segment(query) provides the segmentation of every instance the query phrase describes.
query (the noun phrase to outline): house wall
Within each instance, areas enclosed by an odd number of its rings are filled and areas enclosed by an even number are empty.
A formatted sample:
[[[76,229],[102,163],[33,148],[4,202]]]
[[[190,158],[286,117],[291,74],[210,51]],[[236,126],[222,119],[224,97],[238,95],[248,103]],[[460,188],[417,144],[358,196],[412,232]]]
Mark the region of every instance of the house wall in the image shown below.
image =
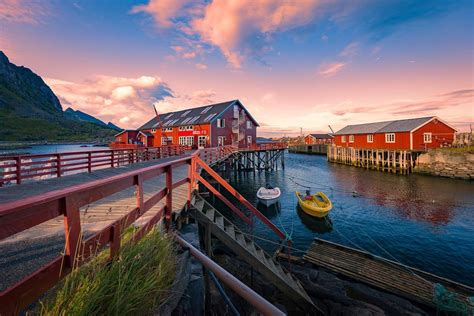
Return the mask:
[[[316,141],[314,137],[310,135],[307,135],[304,139],[305,144],[314,144]]]
[[[171,132],[164,132],[160,129],[156,129],[156,133],[152,133],[151,129],[142,130],[145,132],[146,130],[154,135],[153,141],[149,142],[148,146],[159,147],[161,146],[161,137],[172,137],[172,144],[179,145],[179,136],[194,136],[194,146],[197,146],[198,140],[198,136],[207,136],[207,142],[206,146],[209,146],[210,127],[209,124],[201,124],[197,125],[193,125],[193,131],[180,131],[178,127],[173,127]]]
[[[216,147],[218,144],[218,136],[224,136],[225,138],[224,145],[233,145],[234,136],[236,141],[237,135],[232,132],[232,126],[235,122],[239,121],[239,130],[243,133],[243,138],[239,142],[238,147],[247,147],[256,144],[256,128],[257,128],[253,122],[243,108],[239,104],[239,111],[243,111],[244,115],[240,115],[242,119],[240,120],[234,119],[234,111],[233,106],[230,107],[219,116],[214,119],[211,123],[211,147]],[[225,128],[217,128],[217,121],[218,117],[225,120]],[[246,124],[247,121],[252,121],[252,128],[247,129]],[[247,136],[252,136],[252,143],[250,144],[247,143]]]
[[[337,146],[348,147],[360,148],[377,149],[403,149],[410,150],[410,132],[399,132],[395,134],[395,143],[385,143],[385,133],[375,133],[373,137],[373,142],[371,143],[367,142],[367,134],[354,134],[354,142],[352,143],[349,142],[349,135],[345,135],[346,137],[346,142],[342,144],[342,135],[336,135],[334,138],[334,142]]]
[[[126,131],[128,132],[121,133],[121,134],[116,136],[115,139],[116,142],[126,144],[133,143],[133,139],[134,141],[137,137],[138,132],[134,131]]]
[[[418,129],[413,132],[413,150],[422,150],[432,148],[446,147],[452,144],[454,140],[455,134],[455,130],[443,123],[436,120],[434,120]],[[423,134],[428,132],[432,132],[432,142],[424,144],[424,138]]]

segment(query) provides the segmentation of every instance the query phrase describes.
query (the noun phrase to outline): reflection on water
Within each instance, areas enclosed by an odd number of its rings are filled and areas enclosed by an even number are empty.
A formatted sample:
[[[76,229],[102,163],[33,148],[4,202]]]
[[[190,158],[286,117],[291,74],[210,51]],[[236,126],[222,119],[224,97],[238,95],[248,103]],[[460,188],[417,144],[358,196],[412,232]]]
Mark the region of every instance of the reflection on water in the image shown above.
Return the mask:
[[[404,176],[385,173],[337,164],[328,163],[326,157],[291,154],[286,154],[286,169],[274,172],[234,173],[225,176],[235,188],[251,202],[257,205],[256,193],[259,187],[269,183],[280,188],[282,192],[280,199],[280,211],[276,212],[272,209],[260,209],[278,226],[292,236],[293,244],[296,250],[306,250],[315,237],[319,237],[348,246],[360,248],[386,258],[397,261],[464,283],[474,286],[474,183],[465,181],[416,175]],[[334,206],[329,215],[333,226],[326,226],[296,209],[297,201],[294,191],[303,191],[310,186],[312,192],[324,191],[332,201]],[[276,240],[275,234],[257,220],[255,233],[263,238]]]
[[[304,212],[298,204],[296,208],[297,213],[302,222],[307,228],[313,232],[321,234],[327,233],[332,231],[332,227],[333,225],[329,215],[323,218],[315,217],[309,215]]]

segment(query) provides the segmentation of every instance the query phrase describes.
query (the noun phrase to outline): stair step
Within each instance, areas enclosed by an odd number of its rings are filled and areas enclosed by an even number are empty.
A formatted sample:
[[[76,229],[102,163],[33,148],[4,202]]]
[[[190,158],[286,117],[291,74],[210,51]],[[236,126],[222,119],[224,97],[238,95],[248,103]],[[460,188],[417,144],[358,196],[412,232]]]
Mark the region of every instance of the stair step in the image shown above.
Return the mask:
[[[199,211],[203,211],[204,204],[204,200],[200,199],[197,199],[199,200],[196,200],[195,205],[194,203],[195,208],[199,210]]]
[[[246,240],[246,246],[247,250],[249,250],[252,254],[257,255],[257,251],[255,247],[255,244],[252,242],[254,241]]]
[[[232,225],[228,225],[224,227],[225,230],[227,234],[231,236],[234,240],[235,238],[235,230],[233,225],[231,224]]]
[[[205,215],[213,222],[214,222],[215,210],[213,208],[209,208],[208,210],[207,208]]]
[[[215,222],[217,225],[218,226],[222,229],[224,229],[224,217],[222,215],[218,214],[216,214],[215,221]]]
[[[236,232],[235,235],[236,235],[236,239],[241,245],[245,245],[245,240],[243,234],[239,232]]]

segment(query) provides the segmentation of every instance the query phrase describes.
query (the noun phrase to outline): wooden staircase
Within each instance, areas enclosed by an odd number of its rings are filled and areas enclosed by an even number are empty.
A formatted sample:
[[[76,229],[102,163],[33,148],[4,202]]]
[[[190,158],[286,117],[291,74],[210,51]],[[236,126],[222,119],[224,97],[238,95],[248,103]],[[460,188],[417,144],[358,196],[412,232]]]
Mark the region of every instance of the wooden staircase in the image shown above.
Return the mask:
[[[300,307],[310,312],[315,310],[314,304],[297,279],[290,273],[284,270],[283,267],[261,248],[246,236],[231,222],[227,219],[202,197],[196,192],[191,202],[192,206],[189,210],[191,214],[199,223],[210,228],[212,234],[243,259],[262,275],[296,303]]]

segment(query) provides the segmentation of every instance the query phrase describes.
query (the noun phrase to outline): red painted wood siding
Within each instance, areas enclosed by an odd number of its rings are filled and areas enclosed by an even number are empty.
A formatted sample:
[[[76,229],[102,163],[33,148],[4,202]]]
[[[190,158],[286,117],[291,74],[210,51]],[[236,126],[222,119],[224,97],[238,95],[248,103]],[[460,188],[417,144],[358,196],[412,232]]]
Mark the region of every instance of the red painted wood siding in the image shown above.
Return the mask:
[[[209,142],[210,128],[209,124],[203,124],[201,125],[193,125],[193,130],[187,131],[180,131],[178,127],[173,127],[171,131],[164,132],[160,129],[156,129],[155,133],[152,132],[152,129],[143,130],[143,132],[147,131],[154,135],[153,140],[148,146],[159,147],[161,146],[161,137],[172,137],[172,145],[179,145],[179,136],[194,136],[194,145],[197,146],[198,140],[198,136],[207,136],[207,146],[209,146]]]
[[[116,136],[115,139],[116,142],[126,144],[132,143],[135,139],[136,140],[138,132],[134,131],[126,131],[128,132],[120,133],[122,134]]]
[[[426,148],[437,148],[448,145],[452,144],[454,139],[455,130],[445,124],[441,122],[436,120],[437,121],[432,121],[418,129],[413,132],[413,150],[423,150]],[[422,134],[432,132],[432,143],[424,143],[424,135]]]
[[[413,150],[423,150],[429,148],[438,148],[442,145],[448,145],[453,143],[455,130],[442,122],[436,120],[430,122],[413,132]],[[375,133],[373,137],[373,143],[367,142],[367,134],[355,134],[353,143],[349,142],[350,135],[346,135],[346,142],[342,143],[342,135],[337,135],[334,137],[334,141],[337,146],[358,148],[381,149],[401,149],[410,150],[410,132],[397,132],[395,135],[395,143],[385,143],[385,133]],[[432,133],[432,142],[424,144],[424,133]]]
[[[224,145],[232,145],[233,134],[232,131],[232,126],[233,122],[238,120],[234,120],[234,109],[232,105],[219,117],[225,120],[225,128],[217,128],[217,119],[214,119],[211,125],[212,130],[211,135],[211,147],[216,147],[218,144],[218,136],[224,136],[225,140]],[[252,146],[252,145],[256,144],[256,127],[252,120],[252,127],[249,129],[247,129],[246,122],[251,120],[249,115],[245,112],[242,129],[241,130],[244,135],[243,139],[239,141],[239,147],[243,148]],[[250,144],[247,143],[247,139],[248,135],[252,137],[252,143]],[[242,111],[243,109],[239,104],[239,110]]]

